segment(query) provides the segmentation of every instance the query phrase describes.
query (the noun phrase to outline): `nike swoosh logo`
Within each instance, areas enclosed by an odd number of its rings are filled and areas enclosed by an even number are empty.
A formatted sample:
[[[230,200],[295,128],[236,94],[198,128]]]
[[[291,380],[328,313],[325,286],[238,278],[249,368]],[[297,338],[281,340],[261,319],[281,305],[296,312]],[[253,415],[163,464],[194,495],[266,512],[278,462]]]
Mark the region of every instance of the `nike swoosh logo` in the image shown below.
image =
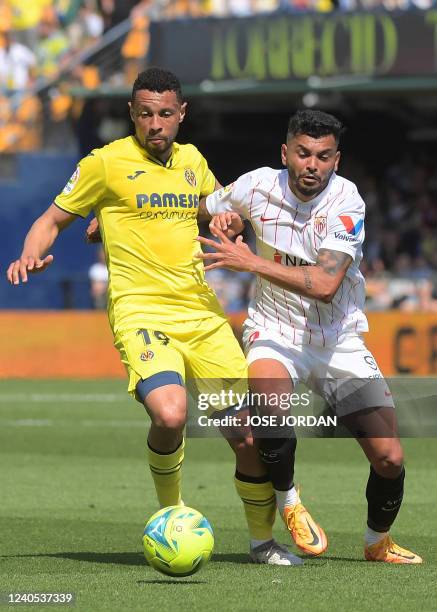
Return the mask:
[[[277,220],[277,218],[267,218],[263,216],[261,216],[260,219],[261,222],[265,222],[270,221]]]
[[[389,552],[400,557],[410,560],[414,559],[415,557],[414,555],[410,556],[406,555],[403,555],[400,553],[390,549]]]
[[[317,546],[315,545],[319,544],[319,538],[309,523],[307,519],[306,518],[307,525],[310,530],[311,534],[312,534],[313,540],[309,545],[310,546]]]

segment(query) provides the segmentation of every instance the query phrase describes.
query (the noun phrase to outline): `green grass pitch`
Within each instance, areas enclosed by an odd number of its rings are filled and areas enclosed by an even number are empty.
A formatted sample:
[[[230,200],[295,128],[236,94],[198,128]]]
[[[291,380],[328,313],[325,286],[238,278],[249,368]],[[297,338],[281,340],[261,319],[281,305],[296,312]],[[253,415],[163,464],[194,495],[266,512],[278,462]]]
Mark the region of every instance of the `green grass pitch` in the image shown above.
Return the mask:
[[[248,540],[241,504],[233,488],[233,458],[225,442],[219,439],[188,439],[183,474],[183,494],[185,502],[205,513],[214,528],[216,544],[213,560],[198,574],[184,579],[169,579],[146,566],[142,553],[141,535],[145,520],[158,508],[145,460],[147,419],[141,407],[127,397],[123,381],[4,381],[0,383],[0,592],[75,592],[75,610],[145,611],[226,610],[236,611],[337,610],[436,610],[437,558],[436,524],[437,490],[437,439],[408,439],[404,441],[407,470],[405,502],[392,533],[397,541],[424,556],[423,566],[391,566],[363,561],[362,540],[366,511],[364,491],[369,468],[355,441],[340,439],[303,439],[298,447],[296,481],[301,483],[303,501],[328,534],[329,549],[322,558],[308,559],[303,567],[272,567],[249,565],[247,556]],[[276,537],[282,543],[289,543],[288,535],[277,518]],[[59,608],[38,606],[39,610]]]

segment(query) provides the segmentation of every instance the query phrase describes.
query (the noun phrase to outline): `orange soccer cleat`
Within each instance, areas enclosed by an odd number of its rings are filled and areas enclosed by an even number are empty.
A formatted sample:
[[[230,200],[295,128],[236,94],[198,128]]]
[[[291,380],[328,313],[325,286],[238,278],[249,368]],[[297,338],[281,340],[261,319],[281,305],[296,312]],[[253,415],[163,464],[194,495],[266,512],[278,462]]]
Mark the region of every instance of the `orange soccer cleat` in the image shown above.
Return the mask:
[[[378,542],[374,544],[366,546],[364,552],[366,560],[371,561],[402,564],[419,564],[423,562],[422,558],[416,554],[395,544],[388,533],[385,537]]]
[[[321,555],[327,548],[327,539],[323,530],[313,519],[301,502],[298,491],[298,498],[297,503],[291,506],[286,506],[284,510],[283,517],[285,524],[298,548],[308,554],[315,556]]]

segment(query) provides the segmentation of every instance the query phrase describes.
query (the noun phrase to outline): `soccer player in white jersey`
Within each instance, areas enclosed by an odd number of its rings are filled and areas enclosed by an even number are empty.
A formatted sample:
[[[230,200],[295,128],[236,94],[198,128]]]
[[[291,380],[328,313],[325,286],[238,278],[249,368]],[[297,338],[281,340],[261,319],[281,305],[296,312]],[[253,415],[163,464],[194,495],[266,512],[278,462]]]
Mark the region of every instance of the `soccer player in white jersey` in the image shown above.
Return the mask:
[[[290,120],[286,141],[281,150],[283,169],[260,168],[241,176],[232,184],[208,196],[207,209],[214,217],[211,227],[220,243],[199,237],[199,241],[217,250],[199,256],[210,262],[206,270],[221,267],[257,274],[256,295],[250,306],[243,337],[248,361],[252,390],[270,395],[293,389],[300,380],[323,397],[358,441],[370,463],[370,473],[366,490],[368,509],[367,529],[365,535],[365,556],[367,560],[394,563],[422,563],[421,557],[394,543],[389,533],[402,502],[405,471],[391,393],[372,355],[364,344],[362,333],[369,330],[363,310],[365,293],[364,280],[359,270],[364,236],[365,205],[353,183],[336,174],[340,159],[339,142],[342,126],[334,116],[316,110],[298,111]],[[293,484],[296,441],[291,431],[286,438],[280,430],[277,437],[258,439],[260,454],[275,489],[278,507],[292,534],[296,511],[302,511],[299,495]],[[224,234],[231,211],[237,212],[251,223],[256,235],[257,254],[253,253],[240,236],[234,244]],[[311,553],[324,536],[309,522],[307,533],[299,534]],[[272,414],[272,409],[264,405],[264,413]]]

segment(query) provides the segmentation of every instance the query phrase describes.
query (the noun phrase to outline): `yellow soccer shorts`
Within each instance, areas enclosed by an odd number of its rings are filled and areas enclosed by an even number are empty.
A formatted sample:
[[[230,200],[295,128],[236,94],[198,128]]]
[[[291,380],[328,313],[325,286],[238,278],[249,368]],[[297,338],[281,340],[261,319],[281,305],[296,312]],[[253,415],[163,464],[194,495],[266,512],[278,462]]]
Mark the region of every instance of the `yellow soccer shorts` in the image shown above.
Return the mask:
[[[148,392],[167,384],[185,384],[191,394],[214,398],[219,394],[220,400],[211,405],[208,413],[228,408],[234,404],[234,394],[244,394],[247,390],[247,362],[228,322],[218,316],[205,319],[167,324],[144,324],[144,328],[117,333],[115,340],[115,345],[127,370],[129,379],[128,392],[138,400],[137,386],[140,382],[143,398]]]

